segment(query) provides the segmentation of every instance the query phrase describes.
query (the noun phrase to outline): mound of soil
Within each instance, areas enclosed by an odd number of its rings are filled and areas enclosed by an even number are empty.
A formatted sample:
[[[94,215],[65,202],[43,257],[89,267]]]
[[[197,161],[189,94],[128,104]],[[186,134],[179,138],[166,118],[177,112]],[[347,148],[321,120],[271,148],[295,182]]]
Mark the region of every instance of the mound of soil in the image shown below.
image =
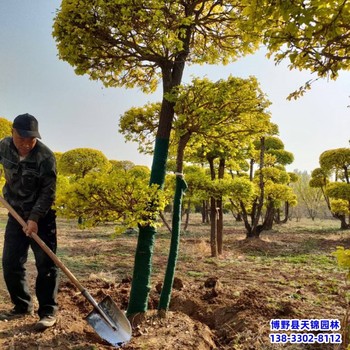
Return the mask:
[[[268,297],[264,292],[254,288],[247,288],[233,295],[231,289],[224,286],[216,276],[209,278],[203,283],[189,285],[185,283],[183,289],[174,291],[169,311],[165,315],[161,315],[155,310],[151,310],[139,318],[132,319],[133,336],[130,342],[121,347],[126,350],[140,350],[147,349],[151,350],[194,349],[202,350],[221,349],[269,349],[267,342],[268,325],[266,321],[275,318],[298,318],[298,301],[281,303],[277,306],[269,303]],[[76,349],[94,350],[99,349],[113,349],[114,347],[102,340],[84,318],[93,308],[70,282],[62,282],[59,291],[59,300],[60,308],[57,325],[42,332],[33,331],[37,319],[36,315],[9,321],[0,321],[0,349],[32,350],[36,349]],[[84,284],[98,302],[108,295],[120,306],[126,305],[131,285],[129,281],[118,284],[95,280],[89,280]],[[150,294],[150,306],[156,307],[159,299],[159,293],[155,287]],[[0,304],[0,313],[8,309],[8,305]],[[323,348],[315,346],[311,349],[334,349],[324,344]],[[244,343],[244,347],[239,346],[240,341]],[[307,349],[307,347],[300,347],[297,349]]]
[[[84,318],[93,308],[81,294],[76,292],[70,282],[63,282],[59,291],[59,300],[60,308],[57,325],[42,332],[35,332],[34,327],[38,316],[30,316],[8,321],[0,321],[0,349],[25,349],[29,350],[40,349],[54,349],[58,350],[69,349],[111,349],[115,347],[102,340]],[[133,336],[131,341],[122,347],[127,350],[136,349],[193,349],[206,350],[215,348],[215,336],[207,325],[190,317],[186,313],[169,311],[162,317],[155,311],[150,311],[144,315],[142,320],[133,325]],[[118,305],[124,305],[129,287],[122,283],[118,285],[108,283],[101,281],[88,281],[86,287],[97,301],[101,300],[109,294]],[[8,309],[8,305],[0,304],[0,314]]]

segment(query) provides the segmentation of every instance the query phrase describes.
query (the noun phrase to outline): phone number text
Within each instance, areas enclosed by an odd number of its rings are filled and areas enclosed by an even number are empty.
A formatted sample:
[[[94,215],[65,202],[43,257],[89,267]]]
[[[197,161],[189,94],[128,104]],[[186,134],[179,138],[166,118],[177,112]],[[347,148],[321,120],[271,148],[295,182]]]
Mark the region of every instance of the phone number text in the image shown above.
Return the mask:
[[[342,335],[339,333],[321,333],[317,334],[309,333],[289,333],[291,334],[283,333],[270,333],[269,337],[271,343],[321,343],[342,344]]]

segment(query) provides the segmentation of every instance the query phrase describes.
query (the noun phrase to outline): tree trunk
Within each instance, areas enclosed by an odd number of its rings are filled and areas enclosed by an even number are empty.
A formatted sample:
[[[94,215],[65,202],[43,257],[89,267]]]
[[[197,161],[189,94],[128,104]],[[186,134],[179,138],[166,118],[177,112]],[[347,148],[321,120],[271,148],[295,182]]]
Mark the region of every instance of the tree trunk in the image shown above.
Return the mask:
[[[201,212],[202,220],[202,224],[206,223],[205,222],[206,214],[206,202],[204,199],[202,202]]]
[[[253,159],[251,159],[250,162],[250,166],[249,177],[250,181],[253,181],[254,169],[254,163],[255,163]]]
[[[268,206],[267,207],[265,218],[262,226],[264,230],[272,230],[275,214],[275,209],[272,202],[269,202]]]
[[[202,217],[202,224],[208,224],[210,221],[210,208],[209,201],[207,200],[203,200],[202,203],[201,213]]]
[[[159,303],[158,310],[167,310],[170,302],[172,287],[175,274],[180,240],[181,216],[181,207],[183,195],[187,188],[187,185],[183,177],[183,163],[184,151],[191,135],[187,133],[180,138],[177,153],[176,180],[176,186],[174,198],[173,209],[172,232],[167,266]]]
[[[263,225],[259,225],[259,221],[261,214],[264,202],[264,192],[265,187],[263,173],[264,164],[265,146],[265,138],[263,137],[259,140],[261,141],[260,158],[260,165],[259,163],[260,170],[259,181],[260,195],[255,200],[252,206],[251,214],[248,214],[248,211],[243,202],[240,203],[242,211],[242,217],[245,225],[246,231],[246,238],[248,239],[255,238],[259,238],[260,234],[263,230]],[[251,167],[253,166],[254,162],[251,160]]]
[[[187,231],[189,223],[190,211],[191,204],[191,200],[189,199],[187,203],[186,215],[185,218],[184,231]]]
[[[223,208],[222,199],[218,199],[220,200],[217,200],[217,247],[218,253],[220,256],[223,252]]]
[[[350,224],[348,224],[346,220],[346,216],[344,215],[336,215],[336,217],[340,220],[341,224],[341,225],[340,229],[342,230],[346,230],[350,228]]]
[[[133,275],[127,314],[129,316],[139,313],[146,312],[148,307],[148,298],[150,290],[150,282],[152,267],[152,260],[156,230],[156,228],[151,226],[140,226],[137,245],[135,255]],[[157,139],[155,145],[154,158],[151,173],[151,183],[159,184],[162,188],[164,184],[165,172],[165,167],[168,151],[169,139]]]
[[[210,238],[211,252],[211,256],[213,257],[217,257],[218,253],[217,244],[217,237],[216,233],[217,227],[217,223],[216,216],[217,218],[216,202],[215,198],[211,197],[210,202],[210,223],[211,231]]]
[[[150,185],[157,184],[162,189],[165,181],[166,165],[168,154],[170,135],[174,113],[174,103],[167,100],[165,95],[181,84],[182,76],[188,52],[186,44],[183,51],[172,64],[170,62],[162,67],[163,96],[154,150],[154,155],[151,170],[150,181]],[[132,282],[127,313],[129,317],[134,314],[146,312],[148,308],[148,299],[150,290],[152,265],[152,260],[156,228],[149,226],[140,226],[137,245],[135,254],[133,274]]]
[[[211,255],[213,257],[217,257],[218,253],[217,242],[217,205],[215,197],[211,197],[210,200],[210,225],[211,229],[210,233]],[[214,180],[216,176],[215,174],[214,161],[214,157],[208,157],[207,159],[209,163],[211,179]]]
[[[276,224],[280,224],[281,222],[281,212],[280,208],[278,208],[275,210],[274,221]]]
[[[285,209],[284,214],[285,216],[283,220],[281,220],[281,223],[284,224],[288,222],[289,217],[290,205],[288,201],[286,202],[285,203]]]
[[[235,217],[235,221],[238,222],[242,222],[243,221],[242,214],[241,213],[237,213]]]
[[[166,220],[166,219],[163,212],[162,212],[159,214],[161,219],[162,219],[162,221],[167,228],[170,233],[172,232],[170,231],[172,231],[170,226]]]
[[[210,223],[210,202],[211,201],[207,200],[205,202],[205,222],[203,222],[207,224]]]
[[[217,247],[218,253],[220,256],[223,252],[223,204],[222,197],[220,197],[217,201]],[[224,178],[225,168],[225,159],[221,158],[219,164],[218,178],[222,179]]]
[[[187,187],[186,183],[181,176],[177,176],[176,181],[176,187],[174,201],[174,206],[172,226],[172,234],[171,239],[168,259],[167,266],[162,289],[159,302],[158,310],[167,310],[170,302],[172,289],[175,273],[177,261],[180,238],[181,211],[181,205],[183,194]]]
[[[263,230],[263,225],[257,225],[256,227],[252,227],[250,231],[249,232],[247,231],[246,239],[255,239],[260,238],[260,235]]]

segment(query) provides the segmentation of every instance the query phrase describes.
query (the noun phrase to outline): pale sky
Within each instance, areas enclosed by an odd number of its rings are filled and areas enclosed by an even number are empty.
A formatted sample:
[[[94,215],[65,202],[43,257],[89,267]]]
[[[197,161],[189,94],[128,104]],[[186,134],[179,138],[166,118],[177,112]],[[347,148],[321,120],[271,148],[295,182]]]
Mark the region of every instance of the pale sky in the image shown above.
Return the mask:
[[[160,92],[150,95],[146,95],[135,89],[113,88],[104,88],[100,82],[92,81],[86,76],[77,76],[69,64],[58,59],[55,43],[51,34],[54,15],[60,4],[59,0],[0,0],[0,115],[12,121],[18,114],[27,113],[33,114],[39,121],[42,141],[54,151],[61,152],[80,147],[99,149],[110,159],[121,160],[129,160],[137,164],[151,165],[151,158],[138,153],[136,144],[125,142],[123,136],[118,133],[118,121],[120,116],[131,107],[143,105],[148,102],[160,101],[161,96]],[[285,149],[293,153],[296,160],[287,170],[311,171],[318,166],[319,155],[325,150],[349,146],[350,112],[350,72],[341,72],[337,81],[317,81],[310,91],[296,101],[287,101],[286,97],[308,80],[315,77],[306,72],[290,71],[287,66],[287,62],[277,66],[261,52],[240,60],[227,66],[190,66],[185,68],[184,82],[189,82],[192,76],[207,77],[213,81],[230,75],[243,77],[256,76],[272,104],[270,108],[273,123],[278,124],[281,138],[285,145]]]

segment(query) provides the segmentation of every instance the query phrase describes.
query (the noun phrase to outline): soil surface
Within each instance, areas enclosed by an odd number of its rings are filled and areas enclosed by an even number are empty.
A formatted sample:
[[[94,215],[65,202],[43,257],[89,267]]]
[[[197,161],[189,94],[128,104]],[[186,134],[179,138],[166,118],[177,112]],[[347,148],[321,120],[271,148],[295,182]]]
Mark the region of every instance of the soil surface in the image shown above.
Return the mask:
[[[350,232],[324,228],[319,225],[304,229],[301,224],[289,224],[278,230],[263,234],[260,240],[245,241],[244,230],[237,224],[229,224],[224,231],[224,253],[216,258],[210,257],[209,226],[196,224],[182,235],[177,272],[169,311],[162,317],[156,312],[166,264],[169,244],[169,234],[165,232],[158,235],[154,251],[152,283],[149,301],[149,312],[132,320],[132,339],[122,349],[152,349],[156,350],[185,349],[235,349],[239,350],[258,349],[345,349],[346,339],[341,346],[330,344],[270,344],[270,319],[339,319],[342,323],[342,331],[345,338],[348,324],[344,320],[347,308],[346,296],[349,292],[345,280],[345,272],[338,269],[332,252],[341,245],[349,248]],[[124,235],[112,237],[114,227],[108,226],[85,230],[78,229],[75,224],[59,220],[59,248],[58,255],[95,299],[100,302],[108,294],[122,310],[126,310],[130,291],[134,254],[138,235]],[[115,349],[110,344],[101,339],[85,319],[93,308],[62,272],[58,299],[60,307],[57,324],[41,333],[33,330],[38,319],[36,315],[9,321],[0,321],[0,349],[54,349],[58,350],[69,349]],[[1,274],[0,281],[0,313],[11,309],[11,303]],[[28,281],[34,296],[35,268],[32,254],[27,263]],[[0,216],[0,233],[4,232],[5,215]]]

